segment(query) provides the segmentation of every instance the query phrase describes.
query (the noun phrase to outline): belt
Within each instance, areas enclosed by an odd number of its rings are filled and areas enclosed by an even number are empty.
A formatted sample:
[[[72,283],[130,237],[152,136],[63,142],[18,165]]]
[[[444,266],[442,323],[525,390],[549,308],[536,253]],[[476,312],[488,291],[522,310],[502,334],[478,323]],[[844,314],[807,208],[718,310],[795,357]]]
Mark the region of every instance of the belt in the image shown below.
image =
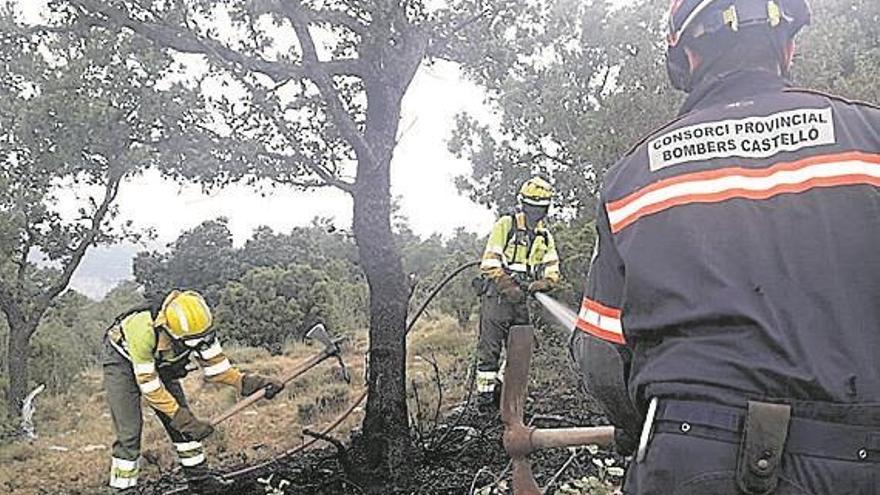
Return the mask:
[[[785,449],[785,453],[849,461],[880,463],[880,428],[842,424],[801,417],[795,413],[791,418]],[[741,442],[747,410],[733,407],[702,402],[660,399],[653,420],[653,433],[666,433],[682,435],[690,435],[738,444]],[[646,424],[646,429],[652,427]]]

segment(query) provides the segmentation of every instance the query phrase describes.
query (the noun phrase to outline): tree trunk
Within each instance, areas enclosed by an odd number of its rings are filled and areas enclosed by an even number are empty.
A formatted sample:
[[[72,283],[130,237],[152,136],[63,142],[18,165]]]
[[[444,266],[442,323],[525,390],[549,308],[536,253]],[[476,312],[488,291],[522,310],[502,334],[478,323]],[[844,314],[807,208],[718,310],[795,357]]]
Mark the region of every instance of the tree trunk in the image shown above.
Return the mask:
[[[405,332],[408,290],[398,248],[395,244],[390,225],[390,187],[388,179],[388,164],[376,168],[386,170],[377,177],[359,177],[359,186],[354,198],[354,232],[358,247],[360,261],[370,289],[369,392],[363,428],[364,440],[369,460],[374,462],[372,467],[386,473],[399,473],[411,453],[406,395],[406,345]]]
[[[400,115],[400,104],[405,88],[380,79],[366,82],[369,99],[365,135],[373,156],[358,156],[357,186],[354,191],[354,207],[353,224],[360,262],[370,288],[370,325],[368,381],[369,393],[363,425],[363,452],[372,470],[392,479],[405,477],[412,462],[413,447],[409,430],[406,381],[406,323],[409,291],[401,260],[401,255],[391,230],[390,167]]]
[[[27,322],[14,320],[7,318],[9,330],[6,361],[7,365],[7,374],[9,381],[7,393],[7,409],[10,417],[20,417],[22,403],[28,392],[29,381],[28,376],[29,341],[34,329]]]

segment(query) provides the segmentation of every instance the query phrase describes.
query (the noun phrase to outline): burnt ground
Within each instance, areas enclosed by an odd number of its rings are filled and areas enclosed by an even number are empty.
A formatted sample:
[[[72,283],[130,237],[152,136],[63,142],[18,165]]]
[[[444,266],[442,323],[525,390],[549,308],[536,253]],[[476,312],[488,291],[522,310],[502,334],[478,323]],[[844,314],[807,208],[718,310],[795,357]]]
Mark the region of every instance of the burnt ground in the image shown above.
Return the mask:
[[[508,493],[510,471],[501,440],[502,428],[500,417],[480,415],[471,404],[448,413],[428,432],[421,435],[419,452],[410,466],[413,473],[394,483],[357,476],[355,467],[365,465],[348,448],[357,437],[356,431],[347,439],[340,438],[343,444],[313,450],[285,459],[280,459],[256,472],[235,478],[226,486],[205,486],[201,493],[346,495],[351,494],[394,494],[455,495],[476,493],[482,495]],[[588,400],[580,390],[574,373],[569,367],[564,337],[551,330],[542,330],[539,347],[533,360],[529,398],[526,405],[526,420],[540,427],[589,426],[608,424],[604,417],[591,411]],[[539,485],[544,487],[556,476],[549,493],[555,494],[567,481],[580,480],[580,485],[589,484],[590,489],[559,491],[565,494],[610,494],[620,482],[620,468],[625,466],[625,459],[611,451],[582,448],[575,451],[564,448],[532,455],[532,467]],[[181,479],[170,476],[138,489],[140,494],[194,493],[180,484]],[[245,466],[228,465],[217,471],[226,473]]]

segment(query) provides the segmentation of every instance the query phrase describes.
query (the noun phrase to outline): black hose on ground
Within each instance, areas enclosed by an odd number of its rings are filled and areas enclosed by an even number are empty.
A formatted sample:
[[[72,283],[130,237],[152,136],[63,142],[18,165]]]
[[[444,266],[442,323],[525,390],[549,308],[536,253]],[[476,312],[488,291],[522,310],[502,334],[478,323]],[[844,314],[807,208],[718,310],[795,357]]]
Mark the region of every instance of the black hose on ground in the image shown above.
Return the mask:
[[[468,268],[474,267],[479,265],[481,261],[471,261],[459,266],[438,283],[416,311],[407,325],[406,334],[407,334],[411,331],[415,324],[422,315],[430,303],[448,283]]]

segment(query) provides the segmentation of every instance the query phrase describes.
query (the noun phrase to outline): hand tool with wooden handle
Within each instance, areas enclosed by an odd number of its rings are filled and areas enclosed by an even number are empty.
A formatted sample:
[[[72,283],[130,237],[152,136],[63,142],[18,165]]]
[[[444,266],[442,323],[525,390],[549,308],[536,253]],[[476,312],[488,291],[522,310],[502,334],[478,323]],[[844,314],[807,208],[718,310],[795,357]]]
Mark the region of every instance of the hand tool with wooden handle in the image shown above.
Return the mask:
[[[339,361],[343,369],[344,376],[348,376],[345,366],[341,359],[339,344],[345,339],[341,338],[334,340],[330,338],[323,324],[317,324],[306,333],[306,338],[320,341],[324,346],[323,350],[307,359],[281,378],[281,383],[286,384],[302,375],[327,359],[333,357],[339,357]],[[235,415],[254,403],[265,397],[266,389],[262,388],[241,400],[222,413],[211,420],[211,425],[215,426]]]
[[[501,415],[505,428],[503,443],[513,462],[513,491],[515,495],[541,495],[542,493],[534,478],[528,454],[541,449],[595,444],[605,446],[613,444],[614,438],[614,427],[594,427],[549,429],[529,428],[523,422],[524,405],[527,392],[531,357],[534,338],[534,329],[530,326],[513,326],[510,331],[501,400]]]

